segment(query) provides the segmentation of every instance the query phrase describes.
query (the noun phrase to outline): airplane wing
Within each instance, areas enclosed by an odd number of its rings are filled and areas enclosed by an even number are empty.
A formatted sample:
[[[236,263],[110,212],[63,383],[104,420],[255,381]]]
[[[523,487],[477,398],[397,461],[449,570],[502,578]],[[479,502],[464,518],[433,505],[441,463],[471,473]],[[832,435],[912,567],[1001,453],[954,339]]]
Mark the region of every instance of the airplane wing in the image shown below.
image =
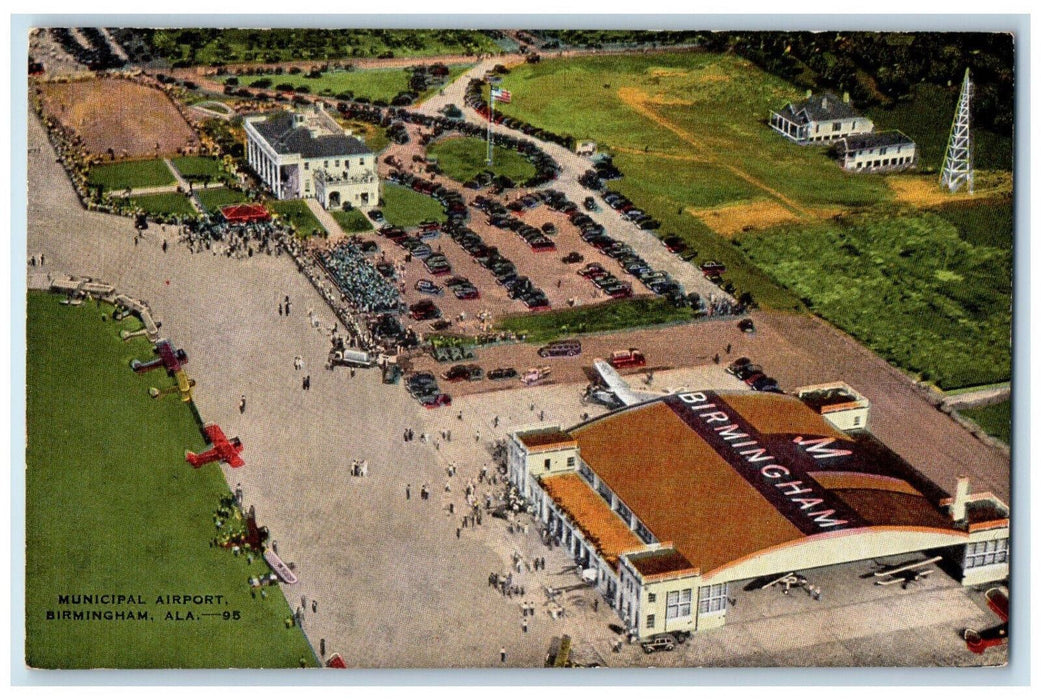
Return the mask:
[[[245,465],[245,462],[238,453],[237,451],[233,451],[230,455],[227,455],[227,459],[225,461],[233,468],[239,468]]]
[[[208,423],[210,424],[205,424],[203,430],[209,443],[216,445],[220,441],[226,442],[226,438],[221,428],[216,423]]]
[[[626,406],[630,406],[648,401],[657,398],[661,398],[662,394],[634,391],[607,362],[599,358],[594,360],[594,368],[612,393]]]
[[[181,370],[180,362],[169,341],[163,340],[158,342],[156,346],[157,352],[167,370],[171,372],[177,372]]]

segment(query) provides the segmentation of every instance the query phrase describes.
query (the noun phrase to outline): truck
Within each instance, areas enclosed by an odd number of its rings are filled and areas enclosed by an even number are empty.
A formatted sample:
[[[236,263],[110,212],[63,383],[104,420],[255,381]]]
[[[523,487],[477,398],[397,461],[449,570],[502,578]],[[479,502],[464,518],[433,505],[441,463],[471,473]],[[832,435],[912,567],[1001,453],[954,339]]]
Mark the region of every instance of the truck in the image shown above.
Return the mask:
[[[635,348],[630,348],[626,350],[613,351],[608,361],[610,365],[616,369],[630,367],[642,367],[646,365],[646,360],[641,351]]]
[[[334,366],[338,365],[356,367],[372,367],[376,365],[377,361],[375,357],[369,353],[364,351],[347,349],[343,350],[337,350],[332,353],[330,357],[330,363]]]

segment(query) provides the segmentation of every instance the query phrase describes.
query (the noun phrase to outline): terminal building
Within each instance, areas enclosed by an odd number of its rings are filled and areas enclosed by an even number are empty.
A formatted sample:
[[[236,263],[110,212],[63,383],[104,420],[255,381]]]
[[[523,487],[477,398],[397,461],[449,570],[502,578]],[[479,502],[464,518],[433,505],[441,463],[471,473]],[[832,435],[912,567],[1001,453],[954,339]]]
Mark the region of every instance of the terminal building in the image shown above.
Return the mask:
[[[249,164],[278,199],[315,198],[327,210],[350,208],[368,209],[379,205],[379,190],[376,157],[364,143],[345,130],[317,104],[312,110],[296,112],[283,111],[273,114],[246,117],[243,122],[247,138],[246,150]]]
[[[536,515],[631,630],[642,639],[661,632],[692,632],[723,626],[729,606],[743,594],[741,584],[758,579],[882,557],[924,552],[944,558],[944,570],[954,571],[964,586],[1005,579],[1009,570],[1009,509],[991,493],[970,494],[967,478],[958,479],[953,498],[868,432],[870,402],[844,383],[801,388],[795,396],[749,392],[700,391],[675,394],[620,409],[564,430],[558,427],[514,432],[508,446],[509,480],[530,502]]]
[[[849,102],[847,94],[841,100],[829,91],[818,95],[807,94],[805,101],[789,103],[782,109],[771,113],[769,123],[774,130],[800,145],[821,144],[828,144],[855,134],[863,134],[873,132],[874,124],[870,119],[858,113]]]

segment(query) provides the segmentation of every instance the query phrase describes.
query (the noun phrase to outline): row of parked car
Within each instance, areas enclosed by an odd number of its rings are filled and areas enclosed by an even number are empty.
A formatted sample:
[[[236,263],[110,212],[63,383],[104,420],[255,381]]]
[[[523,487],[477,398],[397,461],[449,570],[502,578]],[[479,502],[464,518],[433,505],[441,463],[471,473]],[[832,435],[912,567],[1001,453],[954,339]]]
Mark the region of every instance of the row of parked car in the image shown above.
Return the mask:
[[[579,275],[588,279],[598,288],[611,298],[630,298],[633,294],[631,285],[623,282],[609,272],[599,263],[594,262],[588,264],[578,271]]]
[[[626,196],[614,191],[608,190],[603,193],[602,198],[611,208],[616,210],[626,219],[634,223],[640,228],[646,230],[652,230],[660,228],[661,224],[660,222],[636,207]]]
[[[537,127],[521,120],[497,113],[495,121],[508,127],[519,131],[534,138],[559,144],[568,147],[568,141],[566,137]],[[468,84],[464,99],[465,103],[486,118],[489,114],[488,103],[484,100],[482,90],[484,81],[477,79],[472,79]]]
[[[451,396],[440,391],[436,378],[431,372],[419,372],[408,377],[405,382],[408,392],[426,408],[435,408],[441,406],[451,405]]]
[[[488,223],[496,228],[513,231],[525,241],[534,252],[544,252],[556,250],[556,244],[547,236],[547,232],[533,226],[513,216],[505,216],[496,214],[488,216]]]
[[[432,197],[440,203],[449,220],[464,220],[468,217],[468,213],[465,200],[461,194],[440,184],[405,171],[394,169],[388,175],[387,179],[392,182],[409,188],[416,192]]]
[[[519,274],[514,263],[500,253],[497,248],[486,245],[481,237],[476,232],[461,224],[451,225],[447,230],[448,235],[466,251],[477,263],[491,272],[497,283],[505,288],[510,298],[520,300],[530,310],[548,309],[550,305],[547,297],[543,291],[532,283],[530,279]],[[501,207],[497,202],[479,197],[478,199]]]
[[[766,375],[762,367],[754,363],[748,357],[742,357],[729,364],[725,371],[748,384],[753,390],[774,393],[783,393],[775,379]]]

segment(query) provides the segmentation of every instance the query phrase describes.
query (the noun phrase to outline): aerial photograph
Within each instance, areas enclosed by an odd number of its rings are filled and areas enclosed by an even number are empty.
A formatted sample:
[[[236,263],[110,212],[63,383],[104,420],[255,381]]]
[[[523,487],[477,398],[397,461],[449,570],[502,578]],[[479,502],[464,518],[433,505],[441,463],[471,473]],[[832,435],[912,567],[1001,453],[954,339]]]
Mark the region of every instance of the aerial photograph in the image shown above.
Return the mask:
[[[33,26],[28,33],[25,139],[27,223],[13,317],[25,327],[25,469],[24,603],[24,667],[32,669],[343,669],[422,669],[798,667],[1006,667],[1009,657],[1015,125],[1017,36],[1010,32],[424,28],[121,26],[80,17],[77,25]]]

